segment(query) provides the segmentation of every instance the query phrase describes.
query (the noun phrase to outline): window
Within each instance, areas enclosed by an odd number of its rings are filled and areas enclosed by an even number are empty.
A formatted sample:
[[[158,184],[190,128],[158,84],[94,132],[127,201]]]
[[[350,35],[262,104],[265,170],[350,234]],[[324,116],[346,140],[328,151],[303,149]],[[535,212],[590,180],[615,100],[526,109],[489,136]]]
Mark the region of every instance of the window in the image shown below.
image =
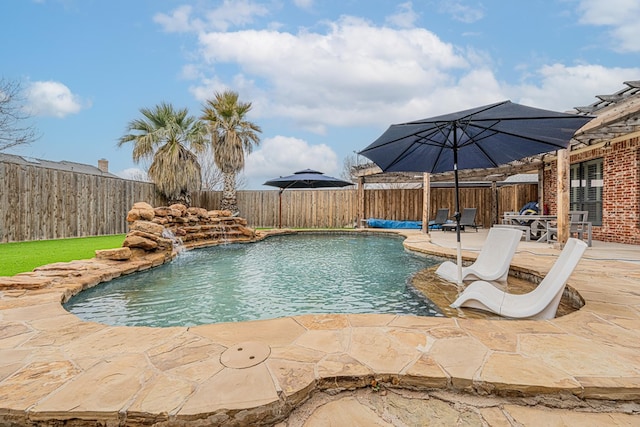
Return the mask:
[[[571,182],[570,189],[570,209],[588,211],[588,220],[595,225],[602,225],[602,200],[603,178],[603,159],[598,159],[571,165],[570,178]]]

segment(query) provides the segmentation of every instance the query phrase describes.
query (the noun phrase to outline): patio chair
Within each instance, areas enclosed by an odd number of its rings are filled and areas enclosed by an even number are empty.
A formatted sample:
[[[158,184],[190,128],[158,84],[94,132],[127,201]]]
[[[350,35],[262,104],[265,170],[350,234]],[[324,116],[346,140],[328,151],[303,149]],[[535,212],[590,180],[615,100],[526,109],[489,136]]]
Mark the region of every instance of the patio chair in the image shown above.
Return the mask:
[[[449,209],[447,208],[443,208],[437,210],[436,216],[434,220],[430,220],[428,224],[429,229],[440,229],[443,224],[447,223],[449,216]]]
[[[460,227],[463,232],[467,226],[470,227],[475,228],[476,232],[479,226],[476,224],[475,220],[477,208],[464,208],[460,220]],[[455,222],[453,223],[446,223],[441,226],[444,231],[455,231],[457,226]]]
[[[462,280],[479,279],[487,280],[506,281],[508,276],[511,261],[514,256],[523,232],[520,230],[512,228],[502,228],[492,227],[480,252],[474,263],[467,267],[462,267]],[[446,280],[456,283],[458,282],[457,277],[458,271],[456,262],[446,261],[440,265],[436,271],[437,275]]]
[[[587,247],[586,243],[578,239],[570,238],[555,263],[545,277],[534,290],[526,294],[518,295],[502,291],[487,281],[476,281],[471,283],[451,305],[452,308],[469,307],[489,311],[506,317],[524,319],[534,319],[541,320],[554,318],[556,314],[567,281],[577,265]]]
[[[570,223],[569,230],[569,235],[576,235],[579,240],[584,240],[586,234],[587,239],[587,243],[590,248],[592,245],[592,238],[591,234],[592,230],[592,223],[587,221],[588,217],[588,211],[570,211],[569,214]],[[555,236],[556,240],[558,231],[557,227],[548,227],[547,242],[551,242]]]

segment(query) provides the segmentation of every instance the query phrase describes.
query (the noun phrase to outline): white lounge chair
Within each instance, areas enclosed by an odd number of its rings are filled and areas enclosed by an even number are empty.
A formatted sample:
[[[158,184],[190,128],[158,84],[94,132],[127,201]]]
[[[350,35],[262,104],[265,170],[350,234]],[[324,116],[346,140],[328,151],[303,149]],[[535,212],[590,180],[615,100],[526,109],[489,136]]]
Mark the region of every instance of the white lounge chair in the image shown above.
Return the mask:
[[[510,264],[522,236],[522,231],[514,228],[500,228],[492,227],[478,256],[473,264],[467,267],[462,267],[462,280],[472,280],[477,279],[501,281],[506,281],[508,274]],[[436,271],[437,275],[446,280],[457,283],[458,269],[456,263],[449,261],[445,261],[440,265]]]
[[[506,317],[526,319],[551,319],[555,317],[567,281],[577,265],[587,247],[586,242],[570,237],[558,258],[549,272],[533,291],[521,295],[511,294],[500,290],[490,283],[485,281],[476,281],[470,284],[450,306],[454,308],[465,307],[476,308],[492,312]]]

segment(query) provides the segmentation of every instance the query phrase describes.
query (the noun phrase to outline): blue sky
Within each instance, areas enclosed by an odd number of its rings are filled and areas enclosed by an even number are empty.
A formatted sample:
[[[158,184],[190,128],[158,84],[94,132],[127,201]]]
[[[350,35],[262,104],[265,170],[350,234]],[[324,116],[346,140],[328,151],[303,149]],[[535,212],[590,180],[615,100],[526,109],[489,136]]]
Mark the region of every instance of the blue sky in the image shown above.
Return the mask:
[[[508,99],[531,106],[561,111],[596,102],[596,95],[617,92],[626,80],[640,80],[640,3],[636,0],[557,0],[537,1],[471,0],[392,1],[378,0],[201,0],[197,1],[135,0],[3,0],[1,77],[21,81],[33,123],[43,136],[34,143],[14,149],[10,153],[52,160],[65,160],[96,165],[99,158],[109,159],[111,172],[127,177],[143,166],[132,163],[132,146],[117,147],[117,139],[125,133],[127,123],[140,116],[139,109],[167,101],[199,117],[204,100],[225,89],[238,91],[242,100],[254,103],[249,118],[263,128],[260,146],[247,158],[243,188],[268,189],[260,184],[268,179],[309,167],[337,177],[342,171],[345,158],[368,145],[391,124],[428,117]]]

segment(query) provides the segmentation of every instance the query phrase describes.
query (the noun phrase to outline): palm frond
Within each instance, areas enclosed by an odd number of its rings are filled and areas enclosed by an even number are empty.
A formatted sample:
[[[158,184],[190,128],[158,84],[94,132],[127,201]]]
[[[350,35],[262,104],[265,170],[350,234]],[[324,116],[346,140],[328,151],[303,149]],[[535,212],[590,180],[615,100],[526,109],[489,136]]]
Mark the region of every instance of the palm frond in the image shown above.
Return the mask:
[[[254,145],[258,145],[260,140],[258,135],[261,131],[260,127],[244,118],[251,109],[251,103],[240,102],[238,92],[228,91],[214,93],[214,99],[208,99],[203,107],[201,119],[207,121],[216,165],[225,173],[236,173],[244,169],[245,155],[251,153]]]
[[[192,116],[189,117],[187,108],[176,110],[171,103],[162,102],[153,108],[141,108],[140,113],[144,116],[128,123],[127,133],[118,140],[119,147],[131,141],[134,145],[132,156],[136,163],[142,159],[153,159],[148,172],[149,177],[153,180],[162,194],[170,200],[176,200],[189,195],[193,191],[199,190],[201,185],[201,173],[197,157],[191,150],[198,152],[208,145],[206,124]]]

